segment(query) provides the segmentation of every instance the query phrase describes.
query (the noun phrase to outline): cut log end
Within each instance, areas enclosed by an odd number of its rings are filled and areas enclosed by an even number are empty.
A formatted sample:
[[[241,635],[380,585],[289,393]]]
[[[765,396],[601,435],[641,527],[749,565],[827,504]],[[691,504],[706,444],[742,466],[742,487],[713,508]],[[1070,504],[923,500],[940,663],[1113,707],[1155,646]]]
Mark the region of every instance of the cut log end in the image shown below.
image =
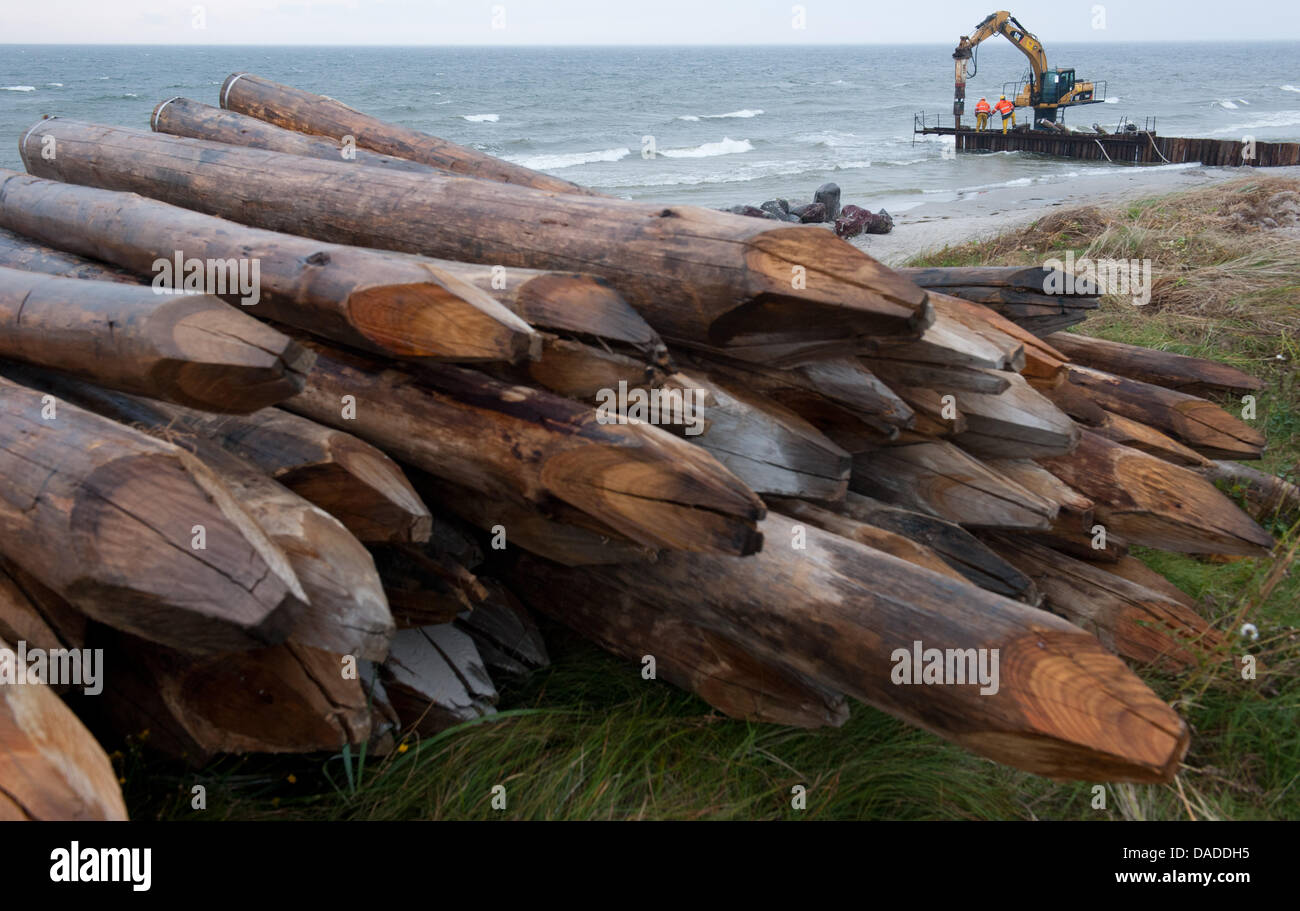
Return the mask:
[[[504,322],[496,312],[488,312],[456,291],[433,282],[372,286],[355,292],[348,297],[347,308],[352,323],[377,350],[393,355],[464,361],[516,361],[534,355],[537,342],[535,335],[523,321]],[[470,288],[476,298],[481,295],[474,289]]]

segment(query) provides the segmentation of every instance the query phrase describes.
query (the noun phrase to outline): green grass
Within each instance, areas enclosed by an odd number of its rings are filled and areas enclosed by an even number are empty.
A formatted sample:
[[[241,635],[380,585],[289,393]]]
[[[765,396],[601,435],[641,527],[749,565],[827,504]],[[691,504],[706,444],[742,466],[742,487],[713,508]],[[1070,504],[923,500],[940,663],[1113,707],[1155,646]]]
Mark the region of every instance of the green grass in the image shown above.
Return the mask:
[[[742,723],[720,717],[700,700],[660,682],[641,680],[639,667],[617,660],[554,625],[545,626],[554,666],[502,691],[501,716],[407,744],[389,757],[227,757],[195,772],[157,759],[134,737],[115,756],[134,818],[267,819],[1121,819],[1297,819],[1300,807],[1300,579],[1286,573],[1300,537],[1295,529],[1275,527],[1281,559],[1215,563],[1141,548],[1134,553],[1199,601],[1206,617],[1261,660],[1258,679],[1242,681],[1235,662],[1171,676],[1138,670],[1158,693],[1176,706],[1192,728],[1192,744],[1179,780],[1169,786],[1107,786],[1106,809],[1093,809],[1091,784],[1051,781],[991,763],[859,704],[841,729],[810,731]],[[1293,366],[1300,337],[1300,303],[1296,291],[1300,247],[1241,226],[1238,216],[1287,186],[1251,179],[1221,190],[1147,200],[1113,211],[1084,210],[968,247],[939,251],[914,265],[1034,264],[1067,248],[1091,255],[1151,256],[1166,279],[1148,308],[1107,300],[1085,330],[1101,337],[1227,361],[1265,378],[1257,415],[1271,446],[1261,468],[1294,477],[1300,454],[1300,403]],[[1247,644],[1235,634],[1244,617],[1258,626],[1260,639]],[[207,789],[207,810],[189,808],[194,785]],[[807,788],[806,810],[790,806],[795,784]],[[492,787],[506,787],[506,810],[491,808]]]

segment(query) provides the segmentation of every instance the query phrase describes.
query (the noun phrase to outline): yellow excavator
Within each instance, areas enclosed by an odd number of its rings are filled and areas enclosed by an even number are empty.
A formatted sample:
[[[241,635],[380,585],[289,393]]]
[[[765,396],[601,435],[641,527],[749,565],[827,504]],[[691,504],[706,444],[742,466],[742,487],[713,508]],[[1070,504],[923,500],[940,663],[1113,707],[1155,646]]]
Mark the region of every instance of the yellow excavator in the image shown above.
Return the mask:
[[[1094,82],[1076,80],[1074,68],[1049,69],[1044,49],[1038,38],[1026,29],[1008,11],[998,11],[991,14],[978,24],[970,36],[962,36],[952,56],[955,62],[955,78],[954,115],[957,129],[961,129],[961,118],[964,112],[966,77],[975,75],[977,64],[977,47],[983,40],[1000,33],[1029,58],[1030,78],[1014,92],[1013,104],[1018,107],[1031,107],[1034,112],[1034,123],[1036,128],[1045,122],[1055,124],[1058,110],[1068,106],[1096,103],[1104,101],[1104,82],[1100,91]]]

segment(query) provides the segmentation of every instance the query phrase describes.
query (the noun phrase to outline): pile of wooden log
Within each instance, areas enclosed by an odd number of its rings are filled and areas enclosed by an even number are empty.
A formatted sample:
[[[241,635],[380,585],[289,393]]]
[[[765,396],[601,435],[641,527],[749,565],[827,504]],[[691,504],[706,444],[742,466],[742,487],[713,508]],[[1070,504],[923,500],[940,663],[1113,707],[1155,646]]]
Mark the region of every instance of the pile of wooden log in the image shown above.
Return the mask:
[[[1224,641],[1188,598],[1126,554],[1129,543],[1193,553],[1267,555],[1273,540],[1202,475],[1212,459],[1257,458],[1265,441],[1255,429],[1198,395],[1259,388],[1253,379],[1223,366],[1068,335],[1038,336],[1091,304],[1029,300],[1028,278],[1002,270],[891,270],[825,231],[694,208],[617,200],[244,73],[222,85],[219,109],[176,98],[155,108],[151,132],[48,118],[31,126],[19,143],[28,174],[0,173],[0,640],[50,652],[103,649],[103,691],[71,701],[97,731],[151,732],[148,743],[198,763],[220,752],[306,752],[364,745],[373,752],[495,711],[494,675],[529,673],[548,661],[531,608],[688,689],[729,717],[811,727],[843,723],[849,695],[995,760],[1043,775],[1105,781],[1168,781],[1179,769],[1188,727],[1126,664],[1176,669],[1226,658]],[[0,816],[113,817],[125,812],[108,759],[54,693],[0,685],[0,766],[22,789],[0,788]],[[51,674],[50,687],[74,697],[80,690]]]

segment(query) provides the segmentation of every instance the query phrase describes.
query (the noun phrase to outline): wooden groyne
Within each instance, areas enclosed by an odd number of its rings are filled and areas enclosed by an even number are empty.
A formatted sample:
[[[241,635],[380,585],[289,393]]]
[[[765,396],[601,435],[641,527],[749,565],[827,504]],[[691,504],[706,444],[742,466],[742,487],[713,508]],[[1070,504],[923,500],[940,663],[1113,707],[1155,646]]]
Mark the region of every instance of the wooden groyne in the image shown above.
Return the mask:
[[[1034,131],[1000,133],[1000,128],[983,131],[926,125],[915,130],[919,134],[954,135],[957,151],[1023,151],[1077,159],[1140,163],[1177,163],[1194,162],[1214,166],[1241,166],[1274,167],[1300,164],[1300,142],[1255,142],[1251,159],[1244,158],[1245,144],[1239,139],[1225,140],[1161,136],[1145,131],[1112,135]]]

